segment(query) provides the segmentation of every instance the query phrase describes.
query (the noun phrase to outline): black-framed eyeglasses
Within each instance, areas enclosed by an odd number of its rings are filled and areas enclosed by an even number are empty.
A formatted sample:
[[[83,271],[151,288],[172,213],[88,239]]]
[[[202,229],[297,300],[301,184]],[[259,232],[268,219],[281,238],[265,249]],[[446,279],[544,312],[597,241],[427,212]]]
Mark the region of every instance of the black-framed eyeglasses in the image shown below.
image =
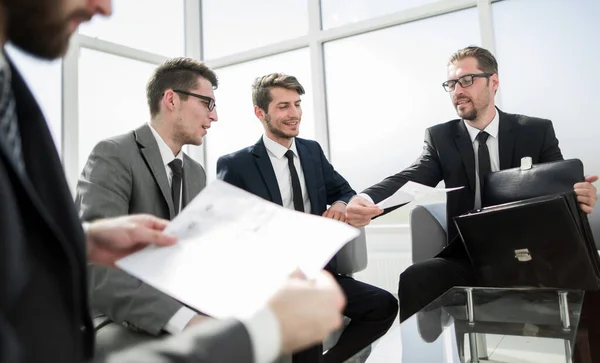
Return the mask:
[[[173,89],[173,92],[179,93],[198,98],[204,101],[206,101],[206,105],[209,111],[213,111],[216,106],[215,101],[213,98],[206,96],[194,93],[188,91]]]
[[[479,73],[477,74],[468,74],[453,80],[449,80],[445,81],[442,85],[446,92],[451,92],[455,90],[457,82],[464,88],[469,87],[474,83],[474,78],[481,77],[487,78],[492,76],[492,73]]]

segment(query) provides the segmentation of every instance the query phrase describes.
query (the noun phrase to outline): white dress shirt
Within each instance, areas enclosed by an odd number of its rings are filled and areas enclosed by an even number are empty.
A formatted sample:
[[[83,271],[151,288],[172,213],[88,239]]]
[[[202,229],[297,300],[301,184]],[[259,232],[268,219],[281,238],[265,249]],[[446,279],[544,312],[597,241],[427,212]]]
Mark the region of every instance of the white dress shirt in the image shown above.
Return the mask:
[[[499,114],[497,110],[495,110],[495,115],[490,124],[482,131],[486,131],[490,136],[487,138],[486,143],[489,151],[491,171],[494,172],[500,170],[499,159],[499,145],[498,141],[499,119]],[[471,139],[475,158],[475,183],[476,183],[474,208],[477,209],[481,208],[481,195],[479,175],[479,166],[478,153],[479,143],[476,138],[480,131],[480,130],[474,127],[470,126],[467,122],[463,120]]]
[[[281,340],[279,324],[275,315],[270,309],[265,307],[250,318],[243,322],[249,334],[252,343],[254,355],[254,361],[258,363],[269,363],[276,359],[281,348]],[[176,334],[181,332],[196,314],[196,312],[183,305],[173,316],[167,323],[164,329],[171,334]],[[173,173],[168,164],[176,158],[183,160],[183,154],[181,150],[177,156],[173,156],[173,152],[151,124],[150,127],[158,145],[169,183],[171,187]],[[180,212],[181,210],[183,194],[181,189],[180,196]],[[303,175],[301,181],[303,188],[303,193],[305,189]]]
[[[274,170],[282,199],[283,207],[294,210],[292,190],[291,175],[288,164],[288,160],[285,154],[288,149],[272,140],[267,136],[263,134],[263,140]],[[294,165],[297,171],[302,192],[302,196],[305,212],[311,213],[311,204],[308,196],[306,184],[303,171],[294,139],[289,149],[294,153]]]

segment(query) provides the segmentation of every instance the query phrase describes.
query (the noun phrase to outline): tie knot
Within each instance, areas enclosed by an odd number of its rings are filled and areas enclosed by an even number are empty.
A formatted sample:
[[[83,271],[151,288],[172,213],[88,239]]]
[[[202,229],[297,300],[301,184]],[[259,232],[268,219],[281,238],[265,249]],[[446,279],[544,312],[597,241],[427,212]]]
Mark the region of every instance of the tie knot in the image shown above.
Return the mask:
[[[182,174],[183,165],[182,160],[176,158],[168,164],[172,171],[174,175],[181,176]]]
[[[294,152],[292,150],[288,150],[285,154],[285,155],[288,159],[289,161],[293,161],[294,156]]]
[[[487,140],[490,135],[485,131],[480,131],[476,138],[480,145],[483,144],[485,144]]]

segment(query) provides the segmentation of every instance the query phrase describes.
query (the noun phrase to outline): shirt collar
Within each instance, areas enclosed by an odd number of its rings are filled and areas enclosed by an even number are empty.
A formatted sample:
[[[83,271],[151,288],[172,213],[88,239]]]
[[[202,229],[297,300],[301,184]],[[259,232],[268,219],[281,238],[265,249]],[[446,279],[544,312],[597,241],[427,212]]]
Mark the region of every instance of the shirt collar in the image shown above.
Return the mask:
[[[288,149],[276,142],[272,140],[265,134],[263,134],[263,141],[268,152],[270,153],[278,159],[282,159],[288,150]],[[293,152],[296,157],[299,157],[296,146],[295,142],[295,138],[293,138],[292,143],[289,149]]]
[[[173,156],[173,154],[170,148],[150,123],[149,125],[151,130],[156,140],[164,165],[167,166],[172,161],[176,158],[181,160],[183,163],[183,154],[181,150],[177,156]]]
[[[483,131],[485,131],[492,137],[498,139],[499,121],[499,113],[496,108],[495,116],[490,123]],[[474,142],[476,138],[480,131],[480,130],[470,125],[464,120],[463,121],[469,134],[471,141]]]

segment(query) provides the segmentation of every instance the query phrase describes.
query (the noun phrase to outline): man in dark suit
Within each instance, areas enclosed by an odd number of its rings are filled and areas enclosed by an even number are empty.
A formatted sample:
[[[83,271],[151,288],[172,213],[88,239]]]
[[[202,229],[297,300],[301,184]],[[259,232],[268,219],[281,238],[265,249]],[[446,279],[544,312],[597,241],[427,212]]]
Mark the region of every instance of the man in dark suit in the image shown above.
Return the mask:
[[[480,190],[480,178],[489,172],[520,166],[521,157],[530,156],[535,164],[563,159],[551,121],[533,117],[504,113],[494,106],[494,95],[499,86],[498,69],[495,57],[487,50],[473,45],[453,54],[448,65],[448,81],[443,83],[460,118],[426,129],[423,152],[420,157],[408,168],[367,189],[349,202],[347,210],[348,221],[355,226],[365,226],[374,217],[383,213],[375,204],[391,195],[409,180],[434,187],[443,180],[447,188],[464,186],[464,188],[447,194],[448,245],[437,257],[411,266],[401,274],[399,284],[400,320],[404,321],[453,286],[476,286],[476,280],[462,242],[456,241],[457,231],[451,219],[481,205]],[[582,209],[590,214],[596,200],[596,189],[591,183],[599,178],[592,176],[574,186]]]
[[[82,172],[77,187],[76,205],[82,220],[86,221],[129,214],[146,213],[169,220],[174,218],[206,185],[206,176],[203,167],[182,151],[185,144],[200,145],[212,122],[218,121],[214,92],[218,85],[216,74],[202,62],[189,58],[176,58],[167,61],[158,67],[147,84],[146,91],[151,118],[149,122],[130,132],[101,141],[94,147]],[[90,306],[95,313],[95,324],[100,327],[97,332],[97,352],[104,353],[120,349],[164,332],[175,334],[181,332],[185,327],[201,321],[203,317],[176,300],[122,271],[89,263]],[[141,333],[137,334],[123,331],[124,325]]]
[[[70,363],[90,361],[93,354],[93,329],[87,306],[86,261],[114,267],[115,261],[152,243],[161,246],[173,244],[175,239],[160,233],[167,226],[167,221],[148,215],[141,215],[99,220],[87,224],[85,233],[74,207],[58,154],[40,108],[17,70],[2,50],[0,60],[0,362],[53,362]],[[253,318],[242,323],[236,320],[215,320],[195,326],[179,336],[160,343],[140,346],[125,353],[112,355],[106,360],[113,362],[267,362],[281,352],[289,353],[320,341],[341,324],[344,299],[340,289],[330,276],[323,275],[322,284],[293,278],[278,291],[262,312],[264,325],[255,326]],[[38,57],[53,59],[65,54],[70,36],[79,23],[87,20],[97,13],[109,15],[111,11],[110,0],[21,0],[2,2],[0,36],[2,48],[7,41]],[[269,352],[256,352],[262,344],[267,344]]]
[[[300,95],[304,94],[304,89],[295,77],[283,74],[273,73],[256,79],[252,93],[255,114],[264,126],[265,133],[254,145],[220,158],[217,163],[217,172],[219,178],[263,198],[288,208],[346,222],[345,213],[346,204],[355,193],[345,179],[336,172],[325,156],[319,144],[314,141],[297,138],[302,114]],[[390,327],[397,314],[397,300],[389,293],[376,287],[333,273],[348,299],[344,315],[352,320],[340,337],[338,343],[323,356],[325,362],[343,362],[383,335]],[[320,361],[321,352],[318,347],[293,358],[296,362],[308,357],[311,362]],[[335,272],[335,257],[325,269]]]

